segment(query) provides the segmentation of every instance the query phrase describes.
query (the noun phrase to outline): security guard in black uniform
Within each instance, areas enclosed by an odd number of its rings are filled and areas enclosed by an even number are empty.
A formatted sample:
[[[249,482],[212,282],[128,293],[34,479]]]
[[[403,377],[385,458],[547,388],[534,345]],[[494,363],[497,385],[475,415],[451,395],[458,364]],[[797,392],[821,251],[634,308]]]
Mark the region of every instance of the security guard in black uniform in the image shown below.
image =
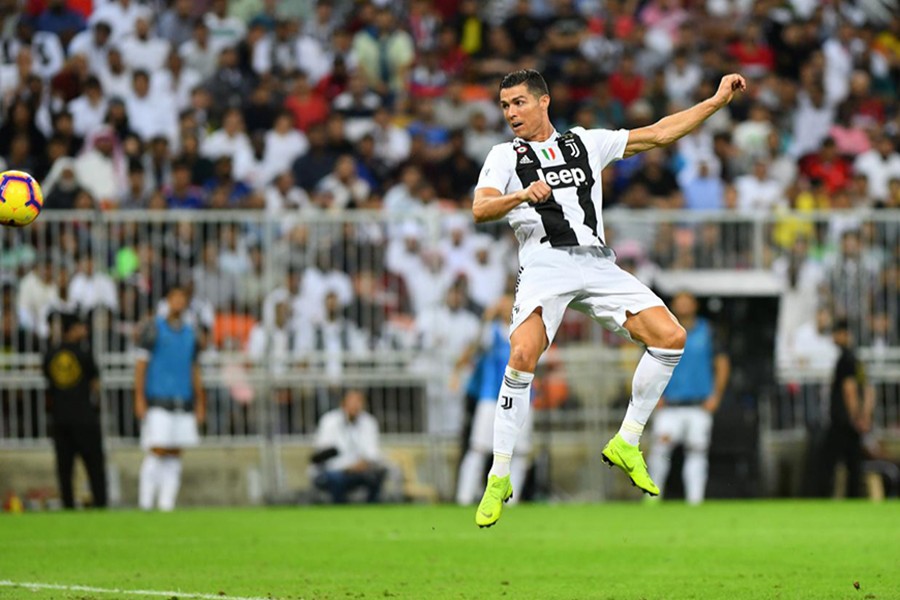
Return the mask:
[[[834,488],[834,471],[838,462],[844,462],[847,470],[846,497],[857,497],[861,495],[861,480],[863,457],[862,436],[871,429],[875,395],[874,388],[868,380],[864,367],[855,354],[851,331],[847,319],[838,319],[833,326],[833,338],[841,353],[835,367],[831,390],[830,416],[831,420],[826,439],[824,454],[825,474],[822,496],[831,496]]]
[[[99,391],[99,371],[91,352],[85,346],[89,328],[75,315],[63,314],[61,318],[62,326],[62,343],[53,345],[44,357],[43,369],[47,382],[48,407],[51,413],[53,437],[56,454],[57,473],[62,500],[66,508],[75,508],[72,481],[75,456],[80,455],[89,476],[94,507],[105,507],[107,503],[105,465],[98,406],[92,400]]]

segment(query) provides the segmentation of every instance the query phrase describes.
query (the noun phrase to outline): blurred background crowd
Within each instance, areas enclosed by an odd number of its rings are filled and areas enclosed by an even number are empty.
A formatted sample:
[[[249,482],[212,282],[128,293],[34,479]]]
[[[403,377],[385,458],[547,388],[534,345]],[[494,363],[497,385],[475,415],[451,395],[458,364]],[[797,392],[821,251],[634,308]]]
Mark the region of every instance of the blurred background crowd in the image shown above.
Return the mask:
[[[430,349],[446,354],[448,366],[474,338],[480,313],[498,299],[516,272],[515,241],[504,226],[475,230],[466,211],[482,161],[492,145],[511,138],[496,103],[497,84],[504,73],[523,67],[539,68],[551,86],[551,117],[559,131],[574,127],[637,128],[710,96],[724,73],[740,72],[749,78],[749,92],[673,147],[619,161],[603,174],[609,236],[623,264],[649,281],[663,269],[772,269],[785,286],[779,321],[779,352],[802,354],[804,335],[822,340],[831,314],[848,316],[865,345],[899,345],[900,221],[891,217],[900,206],[900,12],[890,0],[827,1],[783,0],[411,0],[400,2],[369,0],[5,0],[0,3],[0,167],[31,172],[43,183],[46,216],[29,229],[0,231],[0,341],[7,353],[39,348],[50,332],[46,316],[63,308],[99,316],[107,350],[127,350],[139,320],[166,309],[159,301],[172,282],[189,286],[192,318],[207,331],[207,347],[269,356],[274,342],[283,354]],[[712,210],[705,222],[639,215]],[[576,316],[561,337],[584,338],[588,326]],[[284,333],[277,343],[259,324]],[[323,365],[337,374],[340,359]]]

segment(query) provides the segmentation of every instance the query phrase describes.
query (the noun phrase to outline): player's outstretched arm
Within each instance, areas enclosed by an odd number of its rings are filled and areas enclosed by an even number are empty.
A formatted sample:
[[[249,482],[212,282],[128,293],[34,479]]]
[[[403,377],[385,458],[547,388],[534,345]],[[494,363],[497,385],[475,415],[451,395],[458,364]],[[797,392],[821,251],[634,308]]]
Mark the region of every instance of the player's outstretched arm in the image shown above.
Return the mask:
[[[525,189],[503,195],[500,190],[492,188],[480,188],[476,189],[472,208],[474,219],[476,223],[491,221],[502,218],[521,203],[526,202],[534,204],[543,202],[551,196],[551,187],[545,182],[540,180],[532,183]]]
[[[649,150],[656,147],[667,146],[693,131],[714,113],[728,104],[737,92],[746,90],[746,80],[740,74],[730,74],[722,77],[718,90],[714,96],[683,111],[665,117],[652,125],[630,131],[624,154],[626,158],[635,154]]]

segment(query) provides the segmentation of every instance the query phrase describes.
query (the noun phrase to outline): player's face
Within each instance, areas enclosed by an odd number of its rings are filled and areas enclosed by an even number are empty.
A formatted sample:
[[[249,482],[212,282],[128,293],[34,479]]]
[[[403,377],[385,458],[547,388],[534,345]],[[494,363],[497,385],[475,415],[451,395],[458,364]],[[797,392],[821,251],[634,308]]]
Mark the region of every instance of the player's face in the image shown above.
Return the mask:
[[[500,105],[506,120],[515,135],[523,139],[528,140],[535,136],[541,129],[547,116],[547,108],[549,104],[549,96],[536,97],[524,84],[500,90]]]
[[[87,338],[89,332],[86,324],[82,323],[78,323],[69,330],[69,337],[77,342],[83,340]]]
[[[697,301],[692,295],[683,293],[678,295],[673,299],[672,306],[673,313],[680,319],[691,319],[697,314]]]
[[[180,289],[174,289],[169,294],[167,299],[169,307],[170,314],[176,316],[180,316],[187,307],[187,297],[184,291]]]
[[[364,410],[365,404],[365,399],[361,392],[356,391],[352,391],[347,393],[343,401],[343,408],[345,413],[349,419],[353,420]]]
[[[835,344],[841,347],[849,347],[851,339],[849,331],[845,329],[840,329],[833,332],[833,340]]]

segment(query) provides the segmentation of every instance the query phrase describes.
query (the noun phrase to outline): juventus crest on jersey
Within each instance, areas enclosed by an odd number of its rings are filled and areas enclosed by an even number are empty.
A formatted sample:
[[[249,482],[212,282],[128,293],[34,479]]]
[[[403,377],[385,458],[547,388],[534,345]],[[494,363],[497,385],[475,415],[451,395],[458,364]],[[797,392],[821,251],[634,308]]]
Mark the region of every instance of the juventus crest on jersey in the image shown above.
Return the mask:
[[[485,161],[476,188],[494,188],[505,194],[521,190],[538,180],[544,180],[552,189],[551,197],[542,203],[532,205],[524,203],[511,211],[507,216],[520,244],[520,255],[539,247],[602,246],[605,238],[602,219],[602,185],[600,175],[602,169],[615,160],[622,158],[628,138],[628,130],[614,131],[576,127],[562,134],[555,132],[545,142],[527,142],[519,138],[493,147]]]

